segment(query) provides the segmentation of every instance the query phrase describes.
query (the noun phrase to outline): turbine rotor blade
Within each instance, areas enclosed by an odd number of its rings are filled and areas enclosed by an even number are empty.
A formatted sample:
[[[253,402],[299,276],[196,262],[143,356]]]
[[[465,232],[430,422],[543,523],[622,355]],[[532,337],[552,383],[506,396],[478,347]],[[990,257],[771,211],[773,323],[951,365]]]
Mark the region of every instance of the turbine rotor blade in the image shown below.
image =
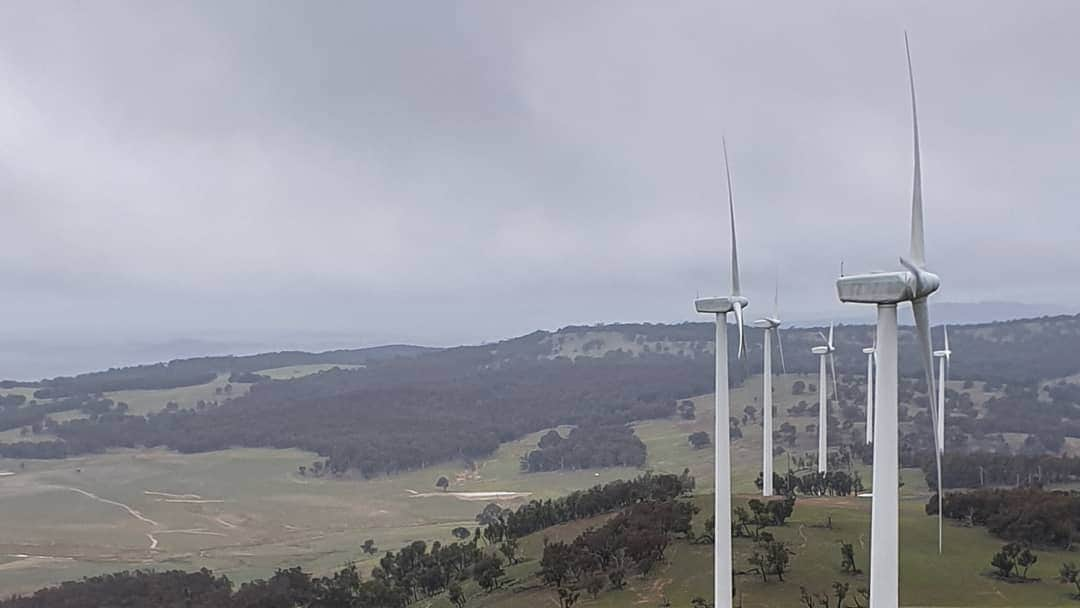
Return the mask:
[[[834,387],[834,399],[839,400],[838,390],[838,386],[834,355],[830,352],[829,356],[832,375]]]
[[[775,329],[779,351],[782,367],[783,373],[786,374],[786,364],[784,358],[784,353],[782,343],[781,333],[779,327],[775,328]]]
[[[919,267],[925,266],[925,246],[921,178],[920,145],[914,79],[909,45],[905,32],[905,44],[909,73],[909,80],[911,95],[913,124],[914,162],[911,227],[910,259]]]
[[[722,138],[722,144],[729,202],[729,209],[731,233],[731,260],[732,266],[731,271],[732,291],[732,295],[737,296],[741,295],[741,287],[739,271],[734,209],[732,183],[727,151],[726,146],[726,139]]]
[[[834,330],[833,325],[831,322],[830,324],[828,340],[828,346],[831,350],[833,347],[833,342]]]
[[[948,333],[947,329],[947,325],[943,325],[944,337],[945,350],[947,353],[950,352]]]
[[[912,301],[913,315],[915,320],[922,360],[928,383],[928,399],[930,406],[930,414],[937,474],[938,496],[939,554],[942,550],[941,533],[943,519],[942,506],[944,487],[941,470],[941,451],[938,433],[938,404],[936,404],[936,391],[933,370],[933,357],[930,330],[930,323],[928,303],[926,297]]]
[[[738,357],[741,359],[744,355],[746,351],[746,344],[743,323],[743,316],[742,305],[736,302],[733,307],[738,327],[739,340],[738,351]]]
[[[779,319],[779,278],[777,277],[775,288],[774,297],[774,318]]]

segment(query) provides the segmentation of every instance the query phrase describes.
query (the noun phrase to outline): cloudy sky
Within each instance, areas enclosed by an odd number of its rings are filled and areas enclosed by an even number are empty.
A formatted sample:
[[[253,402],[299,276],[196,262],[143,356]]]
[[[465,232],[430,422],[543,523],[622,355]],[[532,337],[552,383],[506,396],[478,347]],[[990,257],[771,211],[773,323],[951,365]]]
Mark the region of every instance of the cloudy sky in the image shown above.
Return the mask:
[[[922,120],[929,263],[944,279],[940,302],[1017,301],[1080,309],[1079,213],[1080,103],[1076,2],[731,3],[711,2],[491,2],[59,2],[0,3],[0,195],[4,232],[0,317],[20,336],[76,334],[115,341],[134,335],[164,340],[232,332],[249,336],[318,333],[359,341],[475,342],[574,323],[691,320],[694,295],[725,292],[728,276],[720,137],[726,134],[733,170],[745,288],[760,306],[780,274],[784,312],[792,318],[842,314],[832,287],[842,259],[849,270],[895,267],[907,244],[912,142],[902,32],[910,31]]]

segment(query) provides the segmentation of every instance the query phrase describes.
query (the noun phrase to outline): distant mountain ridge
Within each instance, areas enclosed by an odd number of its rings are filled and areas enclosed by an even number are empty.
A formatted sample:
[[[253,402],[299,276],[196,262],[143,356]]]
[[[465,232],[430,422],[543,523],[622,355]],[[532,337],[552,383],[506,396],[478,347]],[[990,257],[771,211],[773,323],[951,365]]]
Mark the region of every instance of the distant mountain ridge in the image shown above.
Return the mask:
[[[286,351],[240,356],[215,356],[188,358],[35,381],[4,381],[0,387],[26,386],[55,388],[57,396],[83,393],[87,394],[134,388],[169,388],[205,383],[220,373],[244,373],[285,366],[311,364],[361,365],[373,361],[443,352],[490,351],[497,356],[554,359],[629,357],[664,355],[696,359],[713,355],[713,325],[709,322],[631,323],[567,326],[551,332],[542,330],[490,344],[441,349],[409,345],[392,345],[318,352]],[[1046,378],[1058,378],[1080,372],[1080,315],[1059,315],[972,324],[950,324],[950,341],[955,354],[950,375],[955,378],[994,378],[1004,382],[1032,382]],[[873,324],[838,324],[836,328],[837,366],[841,373],[863,373],[866,361],[861,349],[874,343]],[[827,325],[781,328],[788,372],[814,372],[818,362],[809,350],[821,341],[819,333],[827,331]],[[915,377],[923,372],[911,331],[902,327],[900,333],[900,373]],[[750,355],[738,364],[742,373],[760,373],[762,333],[760,329],[745,327]],[[941,342],[940,323],[933,329],[935,345]],[[735,340],[730,340],[729,347],[733,356],[737,347]]]

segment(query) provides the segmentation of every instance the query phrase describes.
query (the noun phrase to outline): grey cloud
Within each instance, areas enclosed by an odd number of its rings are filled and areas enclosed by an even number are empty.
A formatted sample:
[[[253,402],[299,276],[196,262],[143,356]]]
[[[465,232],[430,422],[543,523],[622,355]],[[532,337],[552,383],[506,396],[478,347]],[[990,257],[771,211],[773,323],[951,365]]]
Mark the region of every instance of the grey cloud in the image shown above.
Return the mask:
[[[721,290],[728,279],[719,137],[727,135],[732,157],[746,286],[757,305],[768,301],[779,272],[787,316],[809,318],[843,314],[831,287],[842,259],[850,270],[895,266],[905,246],[910,180],[910,133],[902,32],[911,31],[923,129],[930,262],[946,281],[942,301],[1010,300],[1076,306],[1080,289],[1059,279],[1080,272],[1072,247],[1077,228],[1075,162],[1080,121],[1073,28],[1080,10],[1073,2],[731,5],[718,3],[509,3],[476,1],[453,3],[7,3],[0,9],[0,182],[8,244],[0,268],[8,294],[0,309],[12,327],[33,331],[82,327],[173,336],[220,327],[330,330],[432,342],[473,341],[575,322],[693,319],[689,300],[697,293]]]

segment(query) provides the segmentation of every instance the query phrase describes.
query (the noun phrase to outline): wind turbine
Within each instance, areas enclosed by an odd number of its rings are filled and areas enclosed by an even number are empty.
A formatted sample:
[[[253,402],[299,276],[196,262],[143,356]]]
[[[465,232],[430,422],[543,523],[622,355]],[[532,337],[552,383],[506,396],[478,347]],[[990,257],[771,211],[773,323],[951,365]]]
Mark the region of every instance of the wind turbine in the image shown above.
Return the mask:
[[[818,455],[818,473],[827,473],[827,422],[828,418],[827,403],[827,389],[826,358],[831,363],[834,391],[834,398],[838,394],[836,378],[833,339],[834,331],[831,323],[828,338],[819,332],[822,339],[826,341],[825,345],[812,347],[812,353],[818,355],[820,360],[819,373],[819,417],[818,430],[819,434]]]
[[[912,105],[914,162],[910,246],[909,256],[900,260],[906,270],[843,276],[836,282],[839,299],[843,302],[876,304],[877,310],[876,348],[877,352],[877,397],[875,405],[872,517],[870,570],[870,608],[896,607],[898,603],[898,554],[899,542],[898,519],[899,497],[898,463],[897,306],[904,301],[912,304],[922,359],[928,382],[931,419],[936,423],[936,416],[928,299],[941,286],[940,278],[926,269],[919,140],[914,81],[909,49],[905,35]],[[939,553],[941,549],[941,456],[935,449],[939,487]]]
[[[786,365],[784,361],[782,342],[779,331],[781,323],[778,311],[778,283],[774,299],[774,313],[772,317],[767,317],[757,320],[752,324],[756,327],[763,328],[764,337],[763,394],[763,477],[762,492],[763,496],[768,497],[773,495],[772,393],[772,352],[771,338],[775,334],[783,370],[786,374]]]
[[[866,445],[873,444],[873,423],[875,395],[874,394],[874,377],[876,354],[876,347],[863,348],[863,353],[867,355],[867,389],[866,422]]]
[[[938,414],[936,430],[937,434],[937,449],[939,453],[943,455],[945,437],[944,433],[945,417],[945,392],[947,379],[948,367],[951,362],[951,353],[947,330],[947,326],[943,325],[944,341],[944,350],[934,351],[933,355],[939,359],[938,390]]]
[[[745,351],[743,327],[743,309],[748,306],[749,300],[741,294],[739,275],[732,188],[725,141],[722,141],[728,195],[731,232],[731,296],[697,298],[694,306],[699,313],[713,314],[715,318],[715,414],[714,441],[715,449],[714,472],[715,478],[714,513],[715,520],[714,559],[714,601],[717,606],[729,604],[733,594],[732,577],[731,508],[730,419],[728,365],[727,314],[733,311],[739,334],[738,355],[740,359]]]

